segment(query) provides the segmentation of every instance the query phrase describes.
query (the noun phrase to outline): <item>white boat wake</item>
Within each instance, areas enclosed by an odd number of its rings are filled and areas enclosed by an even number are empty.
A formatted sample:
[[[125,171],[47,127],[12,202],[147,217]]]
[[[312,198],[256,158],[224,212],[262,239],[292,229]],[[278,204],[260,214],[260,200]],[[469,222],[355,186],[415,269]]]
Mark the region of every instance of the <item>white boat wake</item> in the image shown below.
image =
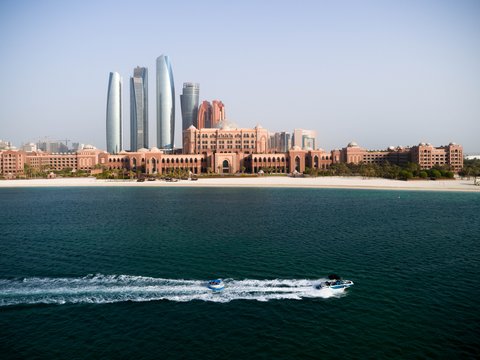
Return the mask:
[[[219,293],[212,292],[207,286],[207,281],[197,280],[168,279],[123,275],[104,275],[99,274],[75,278],[45,278],[35,277],[19,279],[0,279],[0,307],[17,305],[40,304],[112,303],[129,301],[138,302],[161,300],[166,300],[178,302],[185,302],[196,300],[226,303],[235,300],[250,300],[263,301],[287,299],[300,300],[306,298],[326,298],[342,296],[343,292],[330,289],[315,289],[315,285],[326,279],[309,280],[305,279],[286,279],[264,280],[246,279],[242,280],[224,279],[225,290]]]

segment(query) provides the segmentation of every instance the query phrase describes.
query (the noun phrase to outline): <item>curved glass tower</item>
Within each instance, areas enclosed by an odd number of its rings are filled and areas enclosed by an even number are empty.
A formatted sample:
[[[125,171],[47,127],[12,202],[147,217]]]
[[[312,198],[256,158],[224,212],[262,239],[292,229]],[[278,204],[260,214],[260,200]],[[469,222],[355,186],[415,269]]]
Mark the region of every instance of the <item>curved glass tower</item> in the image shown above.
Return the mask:
[[[120,152],[122,149],[122,80],[118,72],[111,72],[109,76],[106,116],[106,132],[107,152],[111,153],[111,154]]]
[[[182,131],[188,129],[192,124],[198,128],[197,119],[198,115],[199,101],[199,84],[193,83],[184,83],[182,93],[180,96],[181,107],[182,117]]]
[[[148,89],[147,68],[137,66],[134,70],[134,75],[130,79],[130,147],[131,151],[136,151],[141,148],[148,148]]]
[[[156,59],[156,83],[157,117],[157,147],[161,149],[173,149],[174,145],[175,109],[175,95],[173,74],[171,65],[168,56],[162,55]]]

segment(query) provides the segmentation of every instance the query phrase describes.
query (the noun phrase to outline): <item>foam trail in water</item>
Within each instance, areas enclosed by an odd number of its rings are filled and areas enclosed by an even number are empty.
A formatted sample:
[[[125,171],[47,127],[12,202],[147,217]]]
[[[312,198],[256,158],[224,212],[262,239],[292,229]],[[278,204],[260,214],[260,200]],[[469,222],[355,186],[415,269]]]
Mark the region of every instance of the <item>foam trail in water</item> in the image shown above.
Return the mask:
[[[343,295],[343,291],[337,291],[329,289],[316,290],[315,285],[324,280],[290,279],[261,280],[249,279],[242,280],[224,279],[225,290],[216,294],[206,287],[206,281],[197,280],[168,279],[123,275],[104,275],[98,274],[77,278],[44,278],[0,279],[0,306],[6,306],[30,304],[99,303],[109,303],[129,301],[137,302],[159,300],[167,300],[181,302],[196,300],[219,302],[229,302],[233,300],[249,300],[264,301],[285,299],[326,298]]]

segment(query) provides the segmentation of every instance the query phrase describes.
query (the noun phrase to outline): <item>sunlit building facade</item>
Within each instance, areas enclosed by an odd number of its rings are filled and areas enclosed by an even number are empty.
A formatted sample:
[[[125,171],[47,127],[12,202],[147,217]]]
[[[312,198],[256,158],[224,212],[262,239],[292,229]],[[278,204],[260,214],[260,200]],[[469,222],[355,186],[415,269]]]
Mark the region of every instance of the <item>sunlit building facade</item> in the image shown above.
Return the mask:
[[[120,76],[117,72],[110,72],[109,78],[107,98],[106,121],[106,135],[107,151],[110,153],[119,153],[122,149],[122,80]]]
[[[199,101],[199,83],[183,83],[182,95],[181,93],[180,98],[182,117],[182,131],[185,130],[191,126],[197,126]]]
[[[130,150],[135,151],[141,148],[148,148],[148,72],[147,68],[137,66],[134,70],[133,77],[130,78]]]
[[[161,149],[173,149],[174,145],[175,117],[175,93],[172,67],[168,56],[162,55],[156,59],[156,97],[157,119],[157,147]]]
[[[212,105],[207,101],[203,101],[199,107],[198,112],[197,123],[196,128],[198,129],[207,128],[211,128],[212,126]]]
[[[291,134],[286,132],[275,132],[277,133],[270,134],[270,146],[269,146],[272,151],[279,152],[287,152],[292,146],[291,138]]]
[[[213,100],[212,103],[212,114],[211,127],[214,128],[220,127],[223,122],[224,122],[226,118],[225,107],[223,103],[219,100]]]
[[[312,130],[296,129],[294,129],[292,142],[292,146],[296,146],[304,150],[312,150],[316,149],[317,146],[316,141],[316,132]]]
[[[456,172],[460,171],[463,167],[463,147],[455,143],[451,142],[450,144],[445,146],[435,147],[431,144],[427,143],[420,143],[419,145],[412,147],[412,162],[419,164],[421,169],[429,169],[435,166],[442,166],[446,165],[450,167],[450,169]]]

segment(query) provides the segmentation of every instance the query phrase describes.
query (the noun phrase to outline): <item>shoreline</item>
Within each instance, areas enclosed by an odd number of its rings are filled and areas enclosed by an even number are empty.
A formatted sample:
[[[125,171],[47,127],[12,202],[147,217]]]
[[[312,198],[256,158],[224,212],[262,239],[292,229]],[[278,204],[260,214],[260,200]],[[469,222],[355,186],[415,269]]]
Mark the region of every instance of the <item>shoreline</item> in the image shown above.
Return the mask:
[[[475,192],[480,193],[480,186],[473,185],[473,179],[467,180],[423,180],[407,181],[378,178],[348,177],[317,177],[313,178],[271,177],[237,177],[215,178],[201,178],[197,181],[181,180],[177,182],[153,181],[138,182],[134,180],[98,180],[94,178],[67,178],[45,179],[11,180],[0,180],[0,188],[50,187],[233,187],[241,188],[245,187],[256,188],[315,188],[348,189],[395,190],[436,191]]]

